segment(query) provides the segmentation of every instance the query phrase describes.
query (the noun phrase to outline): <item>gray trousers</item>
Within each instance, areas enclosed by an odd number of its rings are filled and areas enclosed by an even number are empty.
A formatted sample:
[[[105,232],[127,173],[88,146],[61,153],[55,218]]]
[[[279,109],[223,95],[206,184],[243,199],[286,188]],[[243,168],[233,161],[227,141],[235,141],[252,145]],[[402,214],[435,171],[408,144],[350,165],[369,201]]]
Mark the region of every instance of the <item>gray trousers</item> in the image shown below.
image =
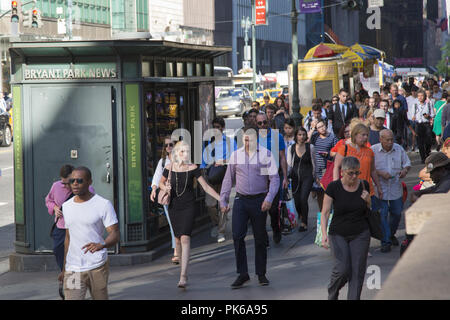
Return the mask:
[[[370,233],[368,229],[367,230],[356,236],[350,238],[337,235],[329,235],[330,244],[335,263],[332,271],[330,283],[328,287],[328,300],[337,300],[340,289],[342,289],[347,282],[349,282],[347,300],[359,300],[361,293],[366,271],[367,259],[370,242]]]

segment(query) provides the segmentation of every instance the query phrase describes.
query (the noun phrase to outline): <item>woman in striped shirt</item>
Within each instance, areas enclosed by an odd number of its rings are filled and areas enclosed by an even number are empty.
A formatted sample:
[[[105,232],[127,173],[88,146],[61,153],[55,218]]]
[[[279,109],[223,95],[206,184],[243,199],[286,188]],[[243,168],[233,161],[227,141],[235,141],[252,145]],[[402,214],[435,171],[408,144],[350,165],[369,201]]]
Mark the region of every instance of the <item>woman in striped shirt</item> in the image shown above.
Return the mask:
[[[326,169],[328,160],[332,160],[330,153],[330,151],[338,141],[336,137],[333,132],[327,132],[327,122],[322,120],[317,122],[315,126],[317,132],[315,132],[311,135],[310,142],[314,146],[315,152],[315,174],[316,180],[313,185],[313,195],[316,194],[319,207],[320,210],[322,210],[322,206],[324,195],[324,191],[320,184],[320,181]]]

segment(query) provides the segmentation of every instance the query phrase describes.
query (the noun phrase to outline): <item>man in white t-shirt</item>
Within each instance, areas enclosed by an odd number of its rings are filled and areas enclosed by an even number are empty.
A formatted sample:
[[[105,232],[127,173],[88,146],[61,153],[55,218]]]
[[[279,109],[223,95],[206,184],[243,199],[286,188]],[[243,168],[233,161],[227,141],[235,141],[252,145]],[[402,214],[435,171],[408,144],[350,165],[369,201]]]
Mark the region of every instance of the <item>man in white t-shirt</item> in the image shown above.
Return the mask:
[[[408,107],[407,113],[407,117],[410,122],[410,124],[414,131],[417,129],[417,122],[413,120],[413,119],[415,115],[415,105],[417,105],[418,104],[417,93],[418,88],[414,85],[413,85],[410,92],[411,94],[406,99]],[[412,132],[411,130],[408,131],[409,143],[410,148],[411,146],[411,151],[414,151],[416,147],[416,138]]]
[[[92,183],[91,173],[89,169],[84,167],[79,167],[73,171],[69,181],[74,197],[64,203],[62,208],[66,229],[64,268],[59,278],[64,281],[64,292],[66,300],[84,300],[88,288],[93,300],[108,300],[108,292],[107,288],[109,273],[109,268],[107,248],[115,245],[120,240],[120,235],[116,213],[110,201],[90,192],[89,187]],[[102,239],[105,227],[108,234],[107,239]]]

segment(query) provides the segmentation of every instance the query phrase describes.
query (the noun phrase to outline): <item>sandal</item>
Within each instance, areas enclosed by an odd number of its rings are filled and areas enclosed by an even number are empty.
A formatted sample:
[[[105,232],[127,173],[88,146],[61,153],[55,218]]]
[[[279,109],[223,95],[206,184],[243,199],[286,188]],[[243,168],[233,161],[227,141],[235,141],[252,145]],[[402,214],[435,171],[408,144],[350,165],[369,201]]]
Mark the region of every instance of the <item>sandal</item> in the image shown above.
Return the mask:
[[[179,256],[173,256],[171,260],[173,264],[178,265],[180,261],[179,260]]]
[[[184,281],[180,280],[177,286],[179,287],[177,288],[186,289],[187,284],[187,280],[188,280],[187,276],[181,276],[181,278],[185,278]]]

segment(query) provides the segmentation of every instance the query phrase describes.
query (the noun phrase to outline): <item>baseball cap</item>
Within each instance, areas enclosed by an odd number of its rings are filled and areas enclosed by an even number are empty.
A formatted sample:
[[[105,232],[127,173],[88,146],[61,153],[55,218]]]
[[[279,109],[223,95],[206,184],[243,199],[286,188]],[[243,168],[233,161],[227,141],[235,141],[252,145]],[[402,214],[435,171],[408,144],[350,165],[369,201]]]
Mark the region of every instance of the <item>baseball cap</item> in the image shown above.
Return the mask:
[[[386,115],[384,110],[380,109],[376,109],[374,112],[374,118],[386,118]]]
[[[436,152],[427,157],[425,161],[426,168],[427,173],[431,173],[434,169],[445,166],[450,163],[450,160],[444,153],[440,152]]]

